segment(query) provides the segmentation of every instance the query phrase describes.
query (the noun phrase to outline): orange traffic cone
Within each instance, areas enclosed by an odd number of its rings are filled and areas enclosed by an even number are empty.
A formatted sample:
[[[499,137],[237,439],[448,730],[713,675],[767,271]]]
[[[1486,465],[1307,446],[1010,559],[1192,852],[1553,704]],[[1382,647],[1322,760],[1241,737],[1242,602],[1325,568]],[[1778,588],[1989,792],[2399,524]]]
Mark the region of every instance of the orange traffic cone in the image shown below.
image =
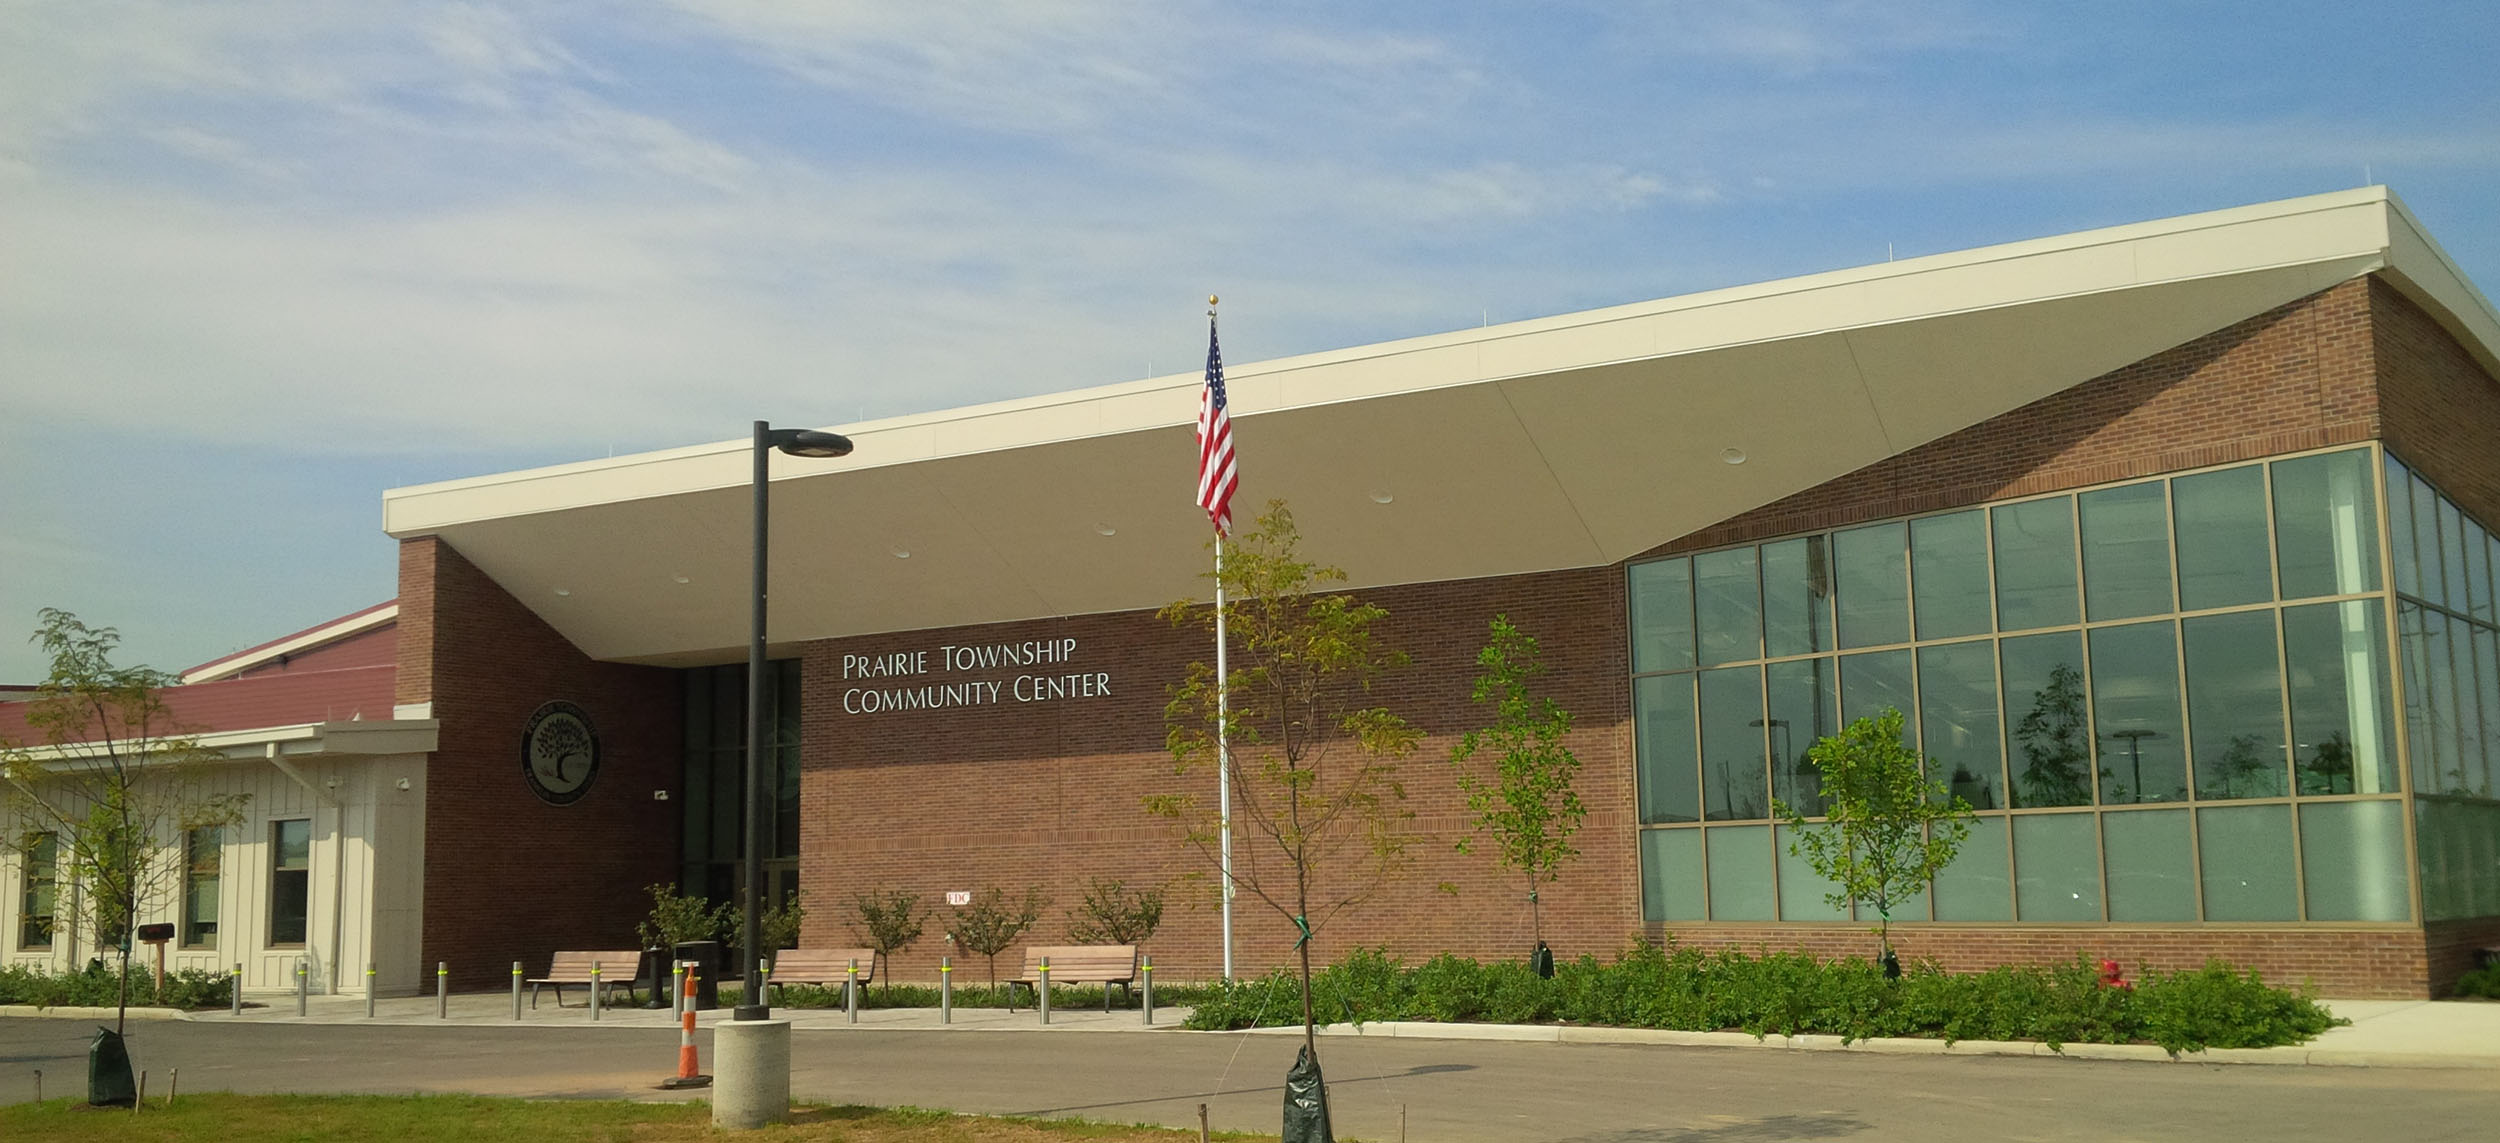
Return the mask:
[[[663,1089],[679,1089],[710,1086],[713,1077],[699,1073],[698,1051],[695,1040],[696,1022],[695,1009],[692,999],[697,983],[695,970],[688,968],[682,974],[678,997],[681,1010],[681,1039],[677,1074],[661,1082],[658,1086]]]

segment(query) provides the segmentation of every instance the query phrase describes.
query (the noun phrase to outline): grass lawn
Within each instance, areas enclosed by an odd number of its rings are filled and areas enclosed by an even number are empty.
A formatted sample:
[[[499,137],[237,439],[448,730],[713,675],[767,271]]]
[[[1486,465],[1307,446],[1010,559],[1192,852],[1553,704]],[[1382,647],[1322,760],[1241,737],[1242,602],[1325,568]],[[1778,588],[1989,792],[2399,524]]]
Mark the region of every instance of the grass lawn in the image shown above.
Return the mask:
[[[282,1143],[348,1140],[528,1140],[532,1143],[646,1143],[731,1137],[711,1128],[709,1104],[521,1100],[464,1096],[259,1096],[207,1093],[181,1096],[169,1110],[154,1096],[142,1110],[92,1108],[66,1099],[0,1107],[0,1139],[40,1139],[52,1143],[112,1140],[202,1140],[223,1143]],[[1049,1143],[1060,1140],[1092,1140],[1110,1143],[1179,1143],[1196,1138],[1196,1131],[1075,1121],[962,1116],[923,1108],[799,1107],[788,1125],[735,1135],[736,1139],[834,1141],[845,1143]],[[1215,1137],[1230,1140],[1272,1139],[1276,1136],[1218,1132]]]

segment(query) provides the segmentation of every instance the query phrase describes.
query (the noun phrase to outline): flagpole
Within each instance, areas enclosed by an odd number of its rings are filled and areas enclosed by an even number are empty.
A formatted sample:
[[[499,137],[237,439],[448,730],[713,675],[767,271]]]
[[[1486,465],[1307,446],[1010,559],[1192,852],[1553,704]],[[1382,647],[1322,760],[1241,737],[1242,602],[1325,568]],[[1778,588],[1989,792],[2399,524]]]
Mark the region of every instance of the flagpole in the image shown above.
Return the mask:
[[[1228,980],[1234,978],[1232,843],[1229,790],[1230,757],[1229,752],[1229,677],[1227,663],[1226,612],[1223,572],[1224,536],[1218,530],[1215,542],[1215,622],[1217,689],[1219,713],[1219,814],[1223,977]]]

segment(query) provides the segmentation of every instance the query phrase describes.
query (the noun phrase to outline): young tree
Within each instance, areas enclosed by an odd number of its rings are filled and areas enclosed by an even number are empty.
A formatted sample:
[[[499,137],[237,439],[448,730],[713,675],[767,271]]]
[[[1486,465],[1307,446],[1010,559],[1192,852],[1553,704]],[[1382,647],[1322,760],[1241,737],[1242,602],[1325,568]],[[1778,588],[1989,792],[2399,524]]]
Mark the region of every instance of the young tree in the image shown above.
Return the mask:
[[[1790,853],[1806,858],[1817,873],[1837,886],[1825,899],[1836,908],[1847,908],[1853,902],[1873,907],[1879,915],[1878,935],[1887,964],[1892,962],[1888,914],[1895,905],[1921,891],[1952,860],[1967,835],[1972,814],[1970,806],[1923,772],[1921,755],[1904,743],[1902,713],[1889,707],[1879,715],[1858,719],[1813,746],[1808,755],[1822,775],[1822,791],[1827,800],[1824,823],[1811,825],[1797,808],[1775,800],[1774,810],[1794,832]]]
[[[1130,890],[1121,879],[1090,878],[1080,906],[1069,914],[1069,939],[1081,944],[1138,945],[1149,939],[1159,926],[1166,898],[1160,886]]]
[[[2034,693],[2032,704],[2016,725],[2015,736],[2024,758],[2024,766],[2015,774],[2021,806],[2090,805],[2093,795],[2081,672],[2067,663],[2052,668],[2048,685]]]
[[[1421,735],[1403,719],[1370,701],[1372,687],[1384,674],[1408,663],[1408,656],[1383,645],[1373,630],[1387,612],[1323,587],[1344,580],[1345,572],[1301,559],[1294,518],[1282,501],[1272,501],[1251,530],[1231,538],[1221,573],[1231,657],[1226,681],[1207,662],[1193,662],[1166,707],[1167,743],[1182,776],[1228,764],[1235,827],[1250,836],[1234,848],[1233,887],[1295,924],[1302,937],[1296,942],[1307,1052],[1317,1058],[1311,991],[1310,940],[1332,920],[1369,899],[1406,866],[1408,812],[1396,767]],[[1203,790],[1148,796],[1147,809],[1179,825],[1185,843],[1212,863],[1218,861],[1228,826]],[[1214,608],[1186,600],[1163,609],[1170,621],[1214,628]]]
[[[1029,887],[1021,901],[1011,902],[1002,888],[993,886],[976,892],[968,904],[955,909],[954,926],[949,935],[966,949],[986,957],[990,987],[996,986],[995,959],[1036,923],[1047,904],[1047,898],[1039,887]]]
[[[1578,854],[1571,842],[1587,813],[1572,786],[1580,762],[1562,740],[1571,728],[1573,716],[1552,699],[1529,694],[1530,683],[1546,673],[1536,640],[1498,614],[1490,623],[1491,639],[1476,658],[1482,672],[1473,684],[1473,702],[1494,704],[1494,720],[1488,728],[1467,731],[1452,750],[1451,760],[1477,829],[1494,836],[1499,865],[1525,876],[1534,940],[1543,947],[1539,886],[1557,881],[1559,865]],[[1479,757],[1490,759],[1489,774],[1470,767]],[[1457,842],[1460,853],[1472,852],[1472,837]]]
[[[857,893],[852,904],[854,919],[845,926],[857,937],[868,943],[874,951],[871,968],[875,976],[875,959],[884,959],[888,972],[883,978],[889,994],[893,985],[890,975],[892,954],[905,950],[922,935],[927,914],[918,912],[919,895],[900,890],[888,890],[883,892],[865,891]]]
[[[27,707],[26,723],[43,737],[40,744],[6,744],[0,755],[11,811],[22,827],[13,842],[23,851],[45,835],[69,867],[80,917],[100,946],[117,946],[121,981],[117,997],[117,1032],[125,1030],[132,929],[138,918],[169,901],[180,880],[182,844],[190,830],[225,827],[240,821],[248,795],[216,793],[208,784],[207,765],[215,759],[172,719],[160,693],[179,679],[145,667],[119,667],[110,661],[120,638],[114,628],[90,628],[69,612],[44,607],[34,639],[50,659],[50,670]]]

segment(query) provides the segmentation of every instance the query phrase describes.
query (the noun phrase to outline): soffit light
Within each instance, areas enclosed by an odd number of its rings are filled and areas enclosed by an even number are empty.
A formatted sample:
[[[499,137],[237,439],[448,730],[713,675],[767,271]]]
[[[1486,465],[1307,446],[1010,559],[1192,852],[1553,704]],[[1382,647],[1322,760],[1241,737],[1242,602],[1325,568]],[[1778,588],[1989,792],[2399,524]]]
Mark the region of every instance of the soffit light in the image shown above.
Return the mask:
[[[891,549],[891,554],[898,559],[907,559],[913,554],[907,549],[899,546]]]
[[[1731,447],[1722,450],[1719,454],[1719,458],[1725,463],[1731,465],[1742,465],[1747,459],[1747,455],[1742,449]]]
[[[554,589],[554,594],[560,597],[569,597],[572,593],[569,588],[558,587]]]
[[[1393,495],[1385,490],[1375,490],[1369,492],[1369,498],[1375,503],[1384,505],[1392,503],[1395,499]]]
[[[1104,537],[1110,537],[1117,535],[1117,529],[1108,524],[1098,523],[1093,527],[1097,534]]]

